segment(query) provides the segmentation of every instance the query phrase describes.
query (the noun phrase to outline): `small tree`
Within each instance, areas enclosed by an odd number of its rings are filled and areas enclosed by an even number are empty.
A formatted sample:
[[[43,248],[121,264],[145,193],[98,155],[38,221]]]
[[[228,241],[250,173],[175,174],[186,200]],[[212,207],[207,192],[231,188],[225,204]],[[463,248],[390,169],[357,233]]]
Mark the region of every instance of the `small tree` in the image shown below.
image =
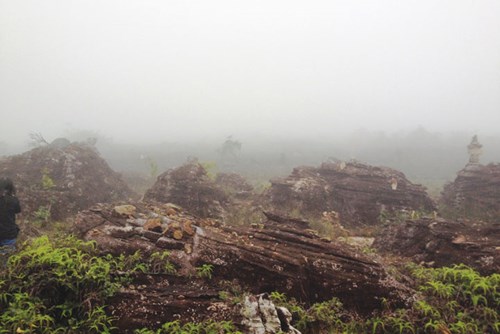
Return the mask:
[[[227,160],[229,158],[233,160],[237,160],[238,158],[238,154],[241,150],[241,146],[242,146],[241,142],[237,141],[238,140],[233,140],[232,136],[228,136],[222,146],[220,150],[221,154],[223,160]]]

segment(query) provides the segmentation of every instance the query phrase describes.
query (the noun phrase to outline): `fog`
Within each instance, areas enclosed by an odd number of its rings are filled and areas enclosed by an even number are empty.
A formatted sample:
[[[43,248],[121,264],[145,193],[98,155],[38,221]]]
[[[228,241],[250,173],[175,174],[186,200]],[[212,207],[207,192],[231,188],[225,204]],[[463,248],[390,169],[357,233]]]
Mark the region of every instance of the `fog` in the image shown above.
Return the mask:
[[[425,148],[430,147],[426,161],[440,160],[439,155],[448,154],[447,169],[441,176],[449,176],[467,161],[465,147],[473,133],[485,141],[486,161],[500,161],[498,125],[500,121],[500,4],[497,0],[341,1],[228,0],[152,1],[108,0],[104,1],[0,0],[0,155],[26,149],[30,133],[40,133],[49,141],[59,137],[98,137],[100,149],[116,169],[128,169],[120,162],[145,166],[139,157],[155,156],[163,168],[194,155],[213,160],[228,135],[243,143],[240,159],[250,166],[257,160],[251,154],[270,155],[260,161],[281,161],[288,171],[293,164],[315,163],[333,157],[356,158],[401,168],[412,175]],[[436,162],[427,168],[440,173]]]
[[[0,109],[2,120],[0,130],[3,141],[25,140],[30,132],[39,132],[50,138],[59,136],[72,129],[90,129],[119,141],[155,141],[235,135],[317,136],[362,129],[381,131],[411,130],[420,125],[431,131],[469,131],[494,134],[500,120],[500,2],[495,0],[401,1],[233,1],[131,1],[127,0],[87,1],[24,1],[0,0]]]

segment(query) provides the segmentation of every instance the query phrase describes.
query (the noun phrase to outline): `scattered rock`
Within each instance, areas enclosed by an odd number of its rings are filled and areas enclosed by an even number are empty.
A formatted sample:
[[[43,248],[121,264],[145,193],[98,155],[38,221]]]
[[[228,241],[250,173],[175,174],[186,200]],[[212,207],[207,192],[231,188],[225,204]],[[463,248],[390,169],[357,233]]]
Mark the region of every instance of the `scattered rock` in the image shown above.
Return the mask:
[[[143,227],[145,230],[161,233],[163,232],[162,226],[162,222],[161,218],[151,218],[147,220]]]
[[[120,206],[115,206],[113,210],[113,213],[119,216],[126,217],[133,217],[136,211],[136,207],[132,205],[118,205]]]
[[[165,237],[160,237],[156,242],[156,246],[165,249],[174,250],[172,249],[181,250],[185,248],[185,243],[180,241]]]
[[[290,324],[292,316],[289,310],[283,307],[277,308],[269,298],[266,293],[255,296],[253,295],[245,296],[240,313],[243,317],[242,324],[244,325],[245,333],[254,334],[273,334],[282,333],[299,334],[301,333]]]

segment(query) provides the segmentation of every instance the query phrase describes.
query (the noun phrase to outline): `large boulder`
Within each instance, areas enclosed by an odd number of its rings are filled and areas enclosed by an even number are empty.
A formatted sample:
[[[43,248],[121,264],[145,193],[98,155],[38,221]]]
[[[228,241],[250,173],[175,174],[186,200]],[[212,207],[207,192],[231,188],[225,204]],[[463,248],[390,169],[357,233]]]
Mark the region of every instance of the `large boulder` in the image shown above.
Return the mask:
[[[408,301],[412,293],[392,278],[378,262],[343,243],[333,242],[319,237],[311,230],[307,229],[308,223],[267,213],[265,224],[249,227],[232,227],[220,225],[214,220],[194,217],[170,204],[156,205],[141,203],[132,206],[98,206],[80,213],[75,222],[76,233],[86,239],[95,241],[104,254],[133,254],[139,250],[147,260],[151,253],[167,250],[170,254],[169,260],[177,267],[177,276],[146,273],[138,273],[137,281],[130,287],[119,292],[109,304],[119,317],[119,328],[138,328],[148,325],[151,320],[157,323],[170,321],[180,314],[185,321],[220,319],[217,311],[221,305],[220,293],[237,287],[255,294],[278,291],[309,304],[337,297],[348,307],[358,311],[368,312],[381,306],[383,298],[400,305]],[[211,279],[199,279],[196,270],[204,265],[214,266]]]
[[[17,194],[20,199],[24,217],[37,216],[57,220],[61,220],[93,205],[100,202],[110,202],[130,199],[134,195],[118,173],[112,170],[106,162],[97,152],[94,147],[86,144],[74,143],[62,139],[54,141],[54,143],[36,148],[22,154],[6,157],[0,160],[0,176],[10,177],[17,188]]]
[[[500,224],[489,223],[474,221],[455,221],[438,218],[425,217],[414,220],[408,220],[387,226],[375,239],[374,246],[379,250],[408,258],[416,262],[422,262],[431,266],[450,266],[456,264],[466,264],[485,274],[500,273]]]
[[[144,199],[145,201],[161,203],[173,203],[182,207],[192,213],[201,217],[221,218],[224,212],[223,207],[229,199],[221,188],[208,176],[205,168],[197,161],[193,160],[177,168],[169,170],[159,175],[155,183],[145,194]]]
[[[441,204],[441,210],[444,215],[455,218],[459,217],[466,218],[477,218],[488,221],[496,222],[500,222],[500,164],[496,164],[482,165],[478,163],[469,163],[466,167],[459,172],[454,182],[446,184],[442,193]]]
[[[323,163],[319,168],[309,167],[303,167],[295,168],[289,177],[271,180],[271,187],[264,194],[264,199],[276,210],[298,211],[305,216],[319,217],[325,212],[334,211],[339,217],[342,225],[352,227],[371,225],[377,224],[382,214],[391,214],[400,210],[413,211],[432,211],[436,208],[427,194],[424,187],[411,183],[403,173],[387,167],[377,167],[355,162],[337,162],[335,163]]]

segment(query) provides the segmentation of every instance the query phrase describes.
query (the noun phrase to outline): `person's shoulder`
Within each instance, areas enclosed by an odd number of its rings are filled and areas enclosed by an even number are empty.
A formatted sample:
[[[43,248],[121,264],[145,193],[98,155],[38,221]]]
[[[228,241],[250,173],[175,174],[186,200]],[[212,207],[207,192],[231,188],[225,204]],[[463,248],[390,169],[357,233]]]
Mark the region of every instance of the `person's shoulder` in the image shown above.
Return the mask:
[[[19,203],[19,199],[14,195],[6,195],[4,196],[7,201],[13,203]]]

